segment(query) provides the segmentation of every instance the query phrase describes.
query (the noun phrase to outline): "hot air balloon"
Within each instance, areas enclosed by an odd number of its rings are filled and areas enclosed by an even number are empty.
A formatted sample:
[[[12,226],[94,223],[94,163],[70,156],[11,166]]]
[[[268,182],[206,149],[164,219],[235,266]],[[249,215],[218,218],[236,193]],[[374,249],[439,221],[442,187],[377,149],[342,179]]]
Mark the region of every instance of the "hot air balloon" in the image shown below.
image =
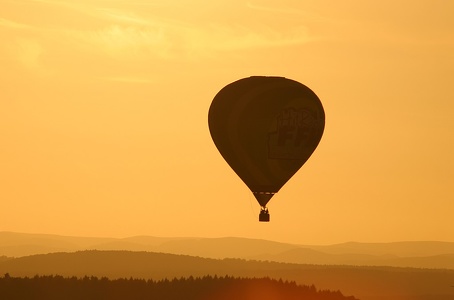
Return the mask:
[[[220,90],[214,98],[209,109],[208,120],[210,132],[215,145],[225,160],[251,191],[261,206],[259,221],[269,221],[270,217],[267,206],[268,202],[301,167],[308,159],[319,144],[324,130],[325,116],[322,104],[314,92],[304,85],[296,81],[282,77],[253,76],[244,78],[229,84]]]

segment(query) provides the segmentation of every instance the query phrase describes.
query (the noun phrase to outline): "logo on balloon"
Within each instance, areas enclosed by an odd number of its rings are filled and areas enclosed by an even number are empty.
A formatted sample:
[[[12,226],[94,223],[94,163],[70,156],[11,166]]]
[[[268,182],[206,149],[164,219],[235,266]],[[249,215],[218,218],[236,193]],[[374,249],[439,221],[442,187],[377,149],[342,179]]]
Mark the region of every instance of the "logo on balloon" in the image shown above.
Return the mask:
[[[313,140],[317,121],[315,113],[307,108],[297,109],[291,107],[283,110],[277,115],[272,124],[268,136],[268,157],[272,159],[304,159],[306,154],[305,149],[311,142]]]

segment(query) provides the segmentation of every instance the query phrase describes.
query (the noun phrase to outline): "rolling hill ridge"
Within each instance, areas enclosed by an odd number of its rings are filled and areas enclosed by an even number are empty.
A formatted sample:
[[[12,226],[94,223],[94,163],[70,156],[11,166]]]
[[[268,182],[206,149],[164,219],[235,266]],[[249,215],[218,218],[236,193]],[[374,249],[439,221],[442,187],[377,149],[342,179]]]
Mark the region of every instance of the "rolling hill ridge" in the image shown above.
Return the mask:
[[[38,254],[61,252],[72,252],[84,250],[116,250],[157,252],[188,255],[209,258],[236,258],[304,264],[373,266],[386,266],[424,268],[454,269],[454,243],[430,241],[422,242],[368,243],[360,243],[352,242],[325,246],[309,245],[299,245],[262,240],[230,237],[220,238],[166,238],[143,236],[124,238],[98,238],[70,237],[54,235],[47,235],[0,232],[0,256],[17,257]]]
[[[67,277],[75,276],[80,277],[88,276],[105,277],[112,279],[125,278],[137,278],[157,280],[187,277],[220,276],[229,276],[247,278],[261,278],[266,277],[291,281],[304,285],[315,285],[316,289],[338,291],[347,296],[353,296],[365,300],[388,299],[420,299],[425,300],[434,299],[443,300],[454,299],[454,290],[451,286],[454,281],[454,270],[420,269],[410,268],[310,265],[257,261],[238,259],[214,259],[182,255],[147,252],[90,250],[70,253],[60,253],[42,254],[8,259],[0,262],[0,274],[8,274],[15,277],[33,277],[37,275],[59,275]]]

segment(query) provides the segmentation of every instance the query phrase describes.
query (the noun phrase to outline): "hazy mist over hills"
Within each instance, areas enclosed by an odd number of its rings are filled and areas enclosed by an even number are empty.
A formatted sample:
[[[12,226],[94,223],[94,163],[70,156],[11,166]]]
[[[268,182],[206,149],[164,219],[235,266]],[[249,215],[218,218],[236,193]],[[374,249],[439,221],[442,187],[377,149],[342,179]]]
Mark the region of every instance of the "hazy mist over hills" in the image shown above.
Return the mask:
[[[36,254],[42,254],[60,252],[73,252],[83,250],[113,250],[144,251],[180,254],[210,258],[236,258],[304,264],[311,264],[383,266],[454,269],[454,243],[429,241],[423,242],[367,243],[360,243],[352,242],[325,246],[307,245],[298,245],[262,240],[230,237],[220,238],[167,238],[144,236],[121,238],[70,237],[66,236],[0,232],[0,256],[18,257]]]

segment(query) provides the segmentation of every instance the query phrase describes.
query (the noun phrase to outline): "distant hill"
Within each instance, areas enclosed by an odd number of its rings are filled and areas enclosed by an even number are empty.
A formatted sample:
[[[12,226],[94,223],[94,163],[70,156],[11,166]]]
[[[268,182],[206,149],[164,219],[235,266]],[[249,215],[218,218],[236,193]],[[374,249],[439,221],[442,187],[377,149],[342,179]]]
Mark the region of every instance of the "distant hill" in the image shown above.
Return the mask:
[[[444,254],[431,256],[411,257],[397,257],[399,256],[389,254],[385,255],[376,255],[352,253],[340,254],[330,254],[306,248],[298,248],[272,255],[259,255],[252,258],[259,260],[266,260],[278,262],[305,264],[336,265],[370,266],[386,266],[401,267],[424,268],[450,269],[454,269],[454,254]]]
[[[117,250],[157,252],[198,256],[208,258],[236,258],[304,264],[339,265],[372,266],[387,266],[425,268],[454,269],[454,243],[448,242],[427,241],[423,242],[365,243],[352,242],[325,246],[309,245],[299,245],[262,240],[230,237],[220,238],[168,238],[141,236],[122,238],[98,238],[70,237],[54,235],[29,234],[5,232],[0,232],[0,256],[19,257],[36,254],[42,254],[60,252],[72,252],[84,250]]]
[[[113,238],[99,238],[73,237],[44,234],[31,234],[7,232],[0,232],[0,256],[3,255],[13,257],[17,257],[36,254],[40,254],[58,252],[71,252],[79,250],[89,249],[93,245],[111,242],[117,240]]]
[[[137,278],[159,280],[186,277],[202,277],[208,275],[214,276],[253,277],[258,278],[267,277],[292,281],[305,285],[314,285],[319,289],[324,290],[341,291],[344,295],[356,297],[363,300],[393,299],[448,300],[454,299],[454,270],[419,269],[409,268],[373,267],[302,265],[285,263],[250,261],[239,259],[210,259],[190,256],[159,253],[123,251],[97,251],[93,250],[70,253],[58,253],[35,255],[11,259],[0,262],[0,274],[8,274],[13,277],[32,277],[36,275],[59,275],[67,277],[75,276],[80,277],[88,276],[107,277],[111,279],[124,278]]]
[[[404,257],[412,257],[435,256],[445,254],[454,254],[454,242],[426,241],[414,241],[408,242],[375,243],[366,243],[350,242],[325,246],[310,246],[312,249],[332,254],[340,254],[353,253],[373,255],[392,255]]]

